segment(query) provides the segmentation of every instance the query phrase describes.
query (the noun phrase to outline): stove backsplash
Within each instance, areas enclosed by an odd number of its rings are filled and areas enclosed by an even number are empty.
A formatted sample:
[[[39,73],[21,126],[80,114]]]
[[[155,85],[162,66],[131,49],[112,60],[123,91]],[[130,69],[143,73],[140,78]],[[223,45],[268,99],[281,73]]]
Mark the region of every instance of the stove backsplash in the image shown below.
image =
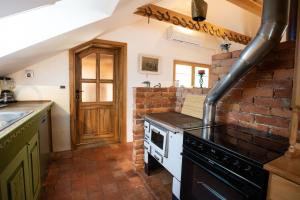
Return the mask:
[[[291,112],[289,109],[291,100],[294,68],[293,70],[295,45],[292,41],[282,43],[256,67],[252,70],[243,78],[222,98],[217,107],[217,121],[234,124],[267,132],[288,137],[288,130]],[[133,154],[135,167],[140,168],[143,164],[143,118],[146,113],[157,112],[176,111],[180,113],[186,94],[207,94],[210,89],[190,88],[134,88],[134,109],[133,120],[134,150]],[[240,54],[240,50],[226,53],[219,54],[212,57],[212,66],[210,72],[210,86],[213,85],[228,72],[231,66]]]

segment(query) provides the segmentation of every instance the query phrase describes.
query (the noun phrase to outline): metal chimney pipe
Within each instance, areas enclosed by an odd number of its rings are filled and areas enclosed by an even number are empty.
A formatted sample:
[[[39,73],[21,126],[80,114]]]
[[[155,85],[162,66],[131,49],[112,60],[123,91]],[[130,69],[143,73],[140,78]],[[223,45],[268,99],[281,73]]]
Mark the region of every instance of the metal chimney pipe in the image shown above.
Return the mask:
[[[297,31],[297,24],[298,6],[298,0],[291,0],[290,4],[289,19],[289,24],[287,28],[287,41],[296,41]]]
[[[250,70],[253,66],[259,62],[280,42],[284,32],[286,30],[288,22],[290,0],[263,0],[263,7],[262,20],[261,25],[257,34],[255,37],[242,52],[239,58],[233,65],[231,69],[227,75],[215,85],[215,86],[208,94],[204,103],[203,121],[204,125],[209,126],[214,124],[215,120],[216,104],[229,89]]]

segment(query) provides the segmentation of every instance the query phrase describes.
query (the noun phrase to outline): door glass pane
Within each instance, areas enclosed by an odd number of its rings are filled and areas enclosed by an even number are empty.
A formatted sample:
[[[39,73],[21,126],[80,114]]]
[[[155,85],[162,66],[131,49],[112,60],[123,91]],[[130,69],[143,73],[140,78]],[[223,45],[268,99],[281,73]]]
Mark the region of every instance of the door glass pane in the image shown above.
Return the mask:
[[[179,82],[179,86],[190,87],[192,87],[192,67],[188,65],[186,65],[176,64],[176,69],[175,80],[178,80]]]
[[[100,57],[100,79],[108,79],[112,80],[113,78],[113,71],[114,61],[114,57],[113,55],[101,54]]]
[[[81,71],[82,75],[82,79],[96,79],[96,54],[94,53],[82,58],[82,69]]]
[[[200,87],[200,75],[198,73],[199,70],[202,70],[206,73],[203,76],[203,82],[202,87],[204,88],[208,88],[209,78],[209,69],[207,68],[199,67],[195,67],[195,87]]]
[[[96,102],[96,83],[82,83],[82,102]]]
[[[111,83],[101,83],[100,86],[100,101],[103,102],[108,102],[113,101],[113,84]]]

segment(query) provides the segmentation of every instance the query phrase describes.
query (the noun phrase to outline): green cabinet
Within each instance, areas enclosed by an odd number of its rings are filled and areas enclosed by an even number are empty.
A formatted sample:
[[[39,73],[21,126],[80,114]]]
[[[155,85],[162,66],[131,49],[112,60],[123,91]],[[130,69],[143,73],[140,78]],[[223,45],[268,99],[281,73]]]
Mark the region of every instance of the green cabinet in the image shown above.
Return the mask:
[[[34,200],[37,200],[40,188],[40,184],[41,180],[40,175],[40,171],[39,144],[39,140],[38,133],[36,133],[28,144],[28,154],[30,182],[30,191]]]
[[[1,200],[23,200],[32,199],[31,196],[31,192],[29,187],[30,183],[29,171],[28,154],[28,149],[26,145],[0,174],[1,186]]]
[[[40,169],[40,163],[39,140],[38,128],[40,119],[40,115],[37,115],[25,123],[9,134],[4,139],[0,140],[0,200],[38,200],[40,189],[41,182]]]

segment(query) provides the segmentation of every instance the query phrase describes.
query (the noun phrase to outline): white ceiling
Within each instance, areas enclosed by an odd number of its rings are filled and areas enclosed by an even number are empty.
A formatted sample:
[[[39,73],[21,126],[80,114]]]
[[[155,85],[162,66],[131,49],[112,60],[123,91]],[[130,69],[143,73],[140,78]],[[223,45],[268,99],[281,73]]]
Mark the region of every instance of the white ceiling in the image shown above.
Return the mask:
[[[0,3],[0,18],[11,15],[21,12],[33,9],[39,7],[44,6],[55,3],[56,2],[61,0],[1,0]]]
[[[158,0],[120,0],[119,3],[112,16],[86,25],[65,33],[36,44],[20,50],[0,58],[0,75],[6,75],[17,71],[21,69],[29,66],[39,62],[56,54],[62,51],[67,50],[77,45],[98,37],[103,34],[118,28],[125,25],[133,23],[144,18],[133,14],[137,7],[141,6],[148,3],[154,3]]]
[[[191,0],[119,0],[119,3],[117,7],[110,17],[90,23],[72,30],[27,47],[0,58],[0,75],[4,75],[15,72],[21,69],[32,65],[63,51],[67,50],[77,45],[85,42],[126,25],[134,23],[140,20],[145,20],[144,17],[138,16],[133,14],[137,7],[139,7],[148,3],[155,3],[160,6],[175,10],[182,13],[190,14]],[[236,12],[245,12],[233,4],[232,4],[224,0],[206,0],[209,5],[207,18],[209,22],[215,23],[236,31],[252,35],[256,33],[256,31],[247,26],[248,22],[257,21],[261,21],[254,15],[245,15],[244,19],[240,19],[236,19],[235,14],[226,12],[223,8],[229,8],[236,7],[232,10]],[[23,37],[22,32],[19,32],[19,37]],[[245,23],[241,27],[241,20]],[[86,0],[78,0],[81,1],[88,1]],[[102,2],[104,0],[97,0]]]

